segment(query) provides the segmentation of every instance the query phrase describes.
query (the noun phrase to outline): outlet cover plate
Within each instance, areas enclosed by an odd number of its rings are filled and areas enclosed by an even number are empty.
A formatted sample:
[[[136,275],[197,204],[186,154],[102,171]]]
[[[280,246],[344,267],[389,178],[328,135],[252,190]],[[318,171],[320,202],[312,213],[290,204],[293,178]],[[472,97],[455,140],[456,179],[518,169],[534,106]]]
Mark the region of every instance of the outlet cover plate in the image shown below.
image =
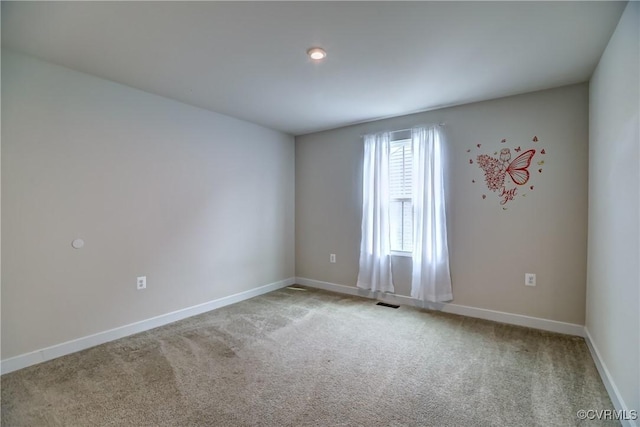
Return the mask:
[[[536,286],[536,274],[530,273],[525,273],[525,285],[528,286]]]

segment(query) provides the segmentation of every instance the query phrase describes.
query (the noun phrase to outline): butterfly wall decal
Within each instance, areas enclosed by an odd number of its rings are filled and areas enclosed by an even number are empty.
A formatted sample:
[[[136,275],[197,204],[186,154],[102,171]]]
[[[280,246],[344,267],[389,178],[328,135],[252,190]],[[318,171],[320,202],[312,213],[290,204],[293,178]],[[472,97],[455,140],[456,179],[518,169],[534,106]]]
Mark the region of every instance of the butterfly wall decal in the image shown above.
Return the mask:
[[[528,149],[525,145],[501,145],[505,148],[487,146],[487,144],[476,142],[474,147],[467,149],[467,153],[487,147],[486,154],[478,154],[468,159],[470,165],[476,164],[483,172],[485,183],[488,189],[495,193],[504,209],[508,202],[516,200],[516,197],[525,197],[529,191],[534,191],[534,180],[537,179],[538,173],[532,178],[536,168],[541,175],[545,163],[545,148]],[[536,135],[530,140],[535,143],[540,141]],[[499,140],[501,144],[507,144],[507,137]],[[487,199],[488,194],[482,194],[482,199]],[[481,181],[477,178],[470,181],[475,184],[476,180]],[[490,148],[498,150],[489,152]]]
[[[500,149],[500,155],[498,159],[485,154],[477,156],[477,162],[479,166],[484,172],[487,185],[490,190],[495,191],[504,187],[504,182],[507,174],[514,183],[521,186],[527,183],[530,177],[530,174],[528,169],[536,152],[534,149],[528,150],[519,155],[511,162],[511,153],[509,148]]]

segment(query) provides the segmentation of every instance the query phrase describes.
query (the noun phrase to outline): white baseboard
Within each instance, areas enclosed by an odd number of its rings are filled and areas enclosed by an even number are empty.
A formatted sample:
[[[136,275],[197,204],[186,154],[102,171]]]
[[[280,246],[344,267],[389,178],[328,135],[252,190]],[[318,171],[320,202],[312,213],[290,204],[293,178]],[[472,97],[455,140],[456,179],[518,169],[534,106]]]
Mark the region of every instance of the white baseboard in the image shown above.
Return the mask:
[[[368,291],[354,287],[300,277],[296,277],[296,283],[302,285],[345,294],[360,296],[375,299],[400,305],[410,305],[439,310],[448,313],[489,320],[526,327],[582,337],[584,333],[584,326],[580,325],[504,312],[449,303],[437,303],[425,305],[420,301],[406,296]]]
[[[395,294],[385,293],[373,292],[355,287],[342,285],[305,278],[300,277],[296,277],[296,284],[339,293],[346,294],[374,299],[398,305],[414,305],[417,301],[409,297]]]
[[[284,280],[272,283],[249,290],[161,315],[151,318],[59,344],[6,359],[0,362],[0,372],[4,374],[92,347],[101,344],[128,336],[187,318],[242,301],[294,284],[296,279],[292,277]]]
[[[601,357],[596,345],[593,341],[586,325],[584,328],[584,337],[598,371],[607,391],[616,410],[620,411],[624,414],[630,414],[630,408],[626,405],[619,392],[604,362]],[[622,426],[629,427],[640,427],[640,420],[620,420]]]
[[[584,326],[582,325],[516,314],[454,304],[446,304],[442,310],[444,312],[482,319],[490,320],[503,323],[521,326],[558,333],[583,337],[584,331]]]

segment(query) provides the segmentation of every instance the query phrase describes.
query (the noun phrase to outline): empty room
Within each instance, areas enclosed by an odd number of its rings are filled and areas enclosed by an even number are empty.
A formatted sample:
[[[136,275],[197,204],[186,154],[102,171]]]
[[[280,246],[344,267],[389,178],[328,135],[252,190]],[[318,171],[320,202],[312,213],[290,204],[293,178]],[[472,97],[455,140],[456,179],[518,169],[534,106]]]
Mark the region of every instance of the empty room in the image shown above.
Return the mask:
[[[640,2],[627,1],[205,2],[33,2],[1,2],[1,425],[21,426],[640,426]]]

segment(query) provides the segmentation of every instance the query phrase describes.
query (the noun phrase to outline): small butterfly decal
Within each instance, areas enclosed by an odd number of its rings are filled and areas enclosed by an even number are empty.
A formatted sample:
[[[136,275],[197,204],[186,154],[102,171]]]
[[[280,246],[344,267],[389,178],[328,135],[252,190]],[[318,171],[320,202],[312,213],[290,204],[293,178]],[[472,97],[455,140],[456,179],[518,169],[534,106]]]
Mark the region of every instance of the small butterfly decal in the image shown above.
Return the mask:
[[[497,152],[497,151],[492,154],[496,155],[499,154]]]
[[[479,144],[478,142],[477,147],[480,148],[481,146],[480,142]]]
[[[501,208],[506,211],[508,209],[505,207]]]
[[[532,184],[530,187],[530,190],[533,190],[534,188],[534,187]]]
[[[520,152],[521,151],[521,147],[519,146],[514,149],[516,152]]]
[[[538,142],[538,140],[537,136],[534,136],[532,140],[534,142]]]
[[[539,152],[542,154],[546,154],[545,149],[543,149]]]
[[[482,196],[482,199],[486,199],[486,195],[484,193]]]
[[[473,164],[473,160],[471,159],[469,159],[469,164]]]
[[[541,173],[542,171],[542,169],[538,169],[538,172]]]
[[[526,197],[526,193],[523,193],[522,196],[525,197]]]
[[[473,178],[472,183],[475,183],[475,179],[474,180]]]
[[[544,160],[540,160],[542,161],[537,162],[538,165],[544,165]]]
[[[506,143],[506,138],[503,138],[501,141],[501,143]]]
[[[468,153],[472,150],[469,149],[467,149],[466,152]]]

